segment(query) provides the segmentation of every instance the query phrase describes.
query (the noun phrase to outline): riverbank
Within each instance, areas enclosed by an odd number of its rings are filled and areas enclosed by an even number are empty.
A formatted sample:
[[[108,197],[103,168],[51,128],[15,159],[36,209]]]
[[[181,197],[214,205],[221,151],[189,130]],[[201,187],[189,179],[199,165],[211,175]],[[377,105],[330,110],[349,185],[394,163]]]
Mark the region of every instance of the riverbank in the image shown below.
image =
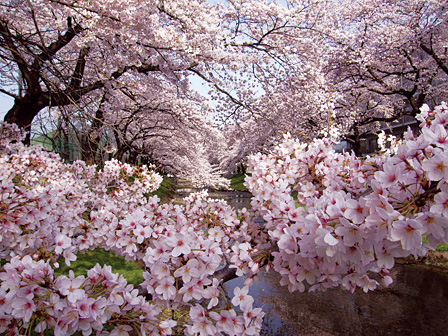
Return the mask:
[[[416,263],[428,268],[434,269],[444,273],[448,274],[448,251],[441,252],[437,251],[430,251],[427,255],[417,260]]]

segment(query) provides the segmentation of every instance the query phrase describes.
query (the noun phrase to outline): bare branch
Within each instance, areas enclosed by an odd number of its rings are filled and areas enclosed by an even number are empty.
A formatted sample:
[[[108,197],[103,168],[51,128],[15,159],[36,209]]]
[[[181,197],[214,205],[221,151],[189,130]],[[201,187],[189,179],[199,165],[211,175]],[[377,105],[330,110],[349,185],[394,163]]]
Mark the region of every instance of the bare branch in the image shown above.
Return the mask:
[[[420,47],[429,55],[433,58],[441,69],[447,74],[448,74],[448,67],[447,63],[442,60],[433,49],[431,45],[431,47],[429,47],[422,42],[421,44],[420,42]]]

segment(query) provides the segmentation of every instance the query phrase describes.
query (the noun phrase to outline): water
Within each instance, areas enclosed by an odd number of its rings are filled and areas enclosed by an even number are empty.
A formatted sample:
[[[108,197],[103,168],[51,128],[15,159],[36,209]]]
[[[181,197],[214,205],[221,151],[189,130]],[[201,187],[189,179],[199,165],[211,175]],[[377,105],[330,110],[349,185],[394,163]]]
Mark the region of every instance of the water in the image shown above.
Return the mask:
[[[257,281],[250,289],[250,294],[255,297],[255,307],[262,307],[266,314],[261,335],[268,336],[274,335],[291,336],[337,336],[403,335],[410,336],[448,336],[448,275],[423,266],[402,264],[395,267],[391,272],[394,282],[389,288],[379,288],[373,292],[365,293],[359,289],[353,294],[341,289],[332,289],[325,292],[301,293],[289,293],[288,288],[279,286],[280,276],[272,271],[260,274]],[[233,206],[239,208],[250,208],[250,193],[230,192],[232,193],[210,193],[211,197],[226,199]],[[224,285],[227,292],[232,293],[236,286],[243,287],[242,279],[234,279]]]
[[[219,199],[224,199],[230,205],[234,208],[239,209],[245,208],[248,209],[250,208],[250,203],[252,195],[248,192],[234,191],[209,191],[209,196],[210,198]]]
[[[327,335],[402,335],[411,336],[415,335],[436,336],[448,335],[448,275],[414,265],[397,265],[391,273],[395,281],[389,288],[380,288],[372,292],[364,293],[361,289],[353,294],[341,289],[332,289],[325,292],[301,293],[289,293],[288,289],[279,285],[280,276],[274,272],[264,273],[258,277],[258,281],[250,288],[250,294],[254,296],[255,301],[254,306],[261,307],[266,314],[261,335],[281,335],[285,336],[308,335]],[[225,284],[226,291],[232,293],[235,286],[243,287],[242,279],[234,279]]]

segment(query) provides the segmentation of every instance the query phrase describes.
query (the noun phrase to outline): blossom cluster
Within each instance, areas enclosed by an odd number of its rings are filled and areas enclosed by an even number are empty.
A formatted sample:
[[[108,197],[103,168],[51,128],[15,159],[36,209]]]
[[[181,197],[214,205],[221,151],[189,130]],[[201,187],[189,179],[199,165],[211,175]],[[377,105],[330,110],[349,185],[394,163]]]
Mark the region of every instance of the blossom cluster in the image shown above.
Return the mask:
[[[19,142],[12,143],[12,140],[22,140],[24,135],[17,131],[14,126],[3,124],[1,128],[2,137],[0,150],[1,202],[0,255],[2,259],[9,259],[16,255],[34,254],[45,259],[54,258],[62,254],[68,264],[74,259],[78,250],[82,250],[87,230],[91,225],[90,212],[94,209],[107,209],[116,213],[127,211],[145,201],[144,193],[157,189],[161,182],[161,176],[145,168],[135,168],[117,161],[108,161],[102,170],[97,171],[95,166],[87,166],[81,160],[71,164],[64,164],[58,155],[46,152],[41,146],[24,146]],[[14,137],[4,137],[4,135],[19,134]]]
[[[269,154],[252,155],[249,160],[249,170],[253,175],[246,180],[247,186],[254,196],[252,203],[253,210],[266,221],[265,230],[276,247],[269,262],[282,277],[281,284],[287,285],[290,291],[305,290],[308,285],[310,290],[324,289],[340,285],[352,291],[358,286],[365,291],[374,289],[378,284],[377,280],[370,278],[369,273],[377,273],[384,284],[388,285],[393,281],[387,274],[397,257],[421,256],[438,245],[448,241],[448,200],[448,162],[447,158],[448,140],[447,128],[448,120],[448,110],[445,103],[431,110],[425,105],[417,118],[421,121],[421,134],[416,136],[409,129],[404,136],[403,143],[396,146],[396,153],[388,152],[374,156],[361,158],[348,153],[335,153],[328,139],[317,139],[307,145],[286,135],[284,141]]]
[[[27,255],[22,258],[16,257],[2,267],[4,271],[0,273],[1,286],[0,291],[1,312],[0,317],[0,332],[9,335],[27,334],[31,331],[42,332],[48,329],[54,330],[54,335],[71,335],[78,331],[85,335],[90,335],[94,331],[99,335],[128,335],[130,331],[135,331],[142,335],[158,335],[169,332],[176,323],[171,320],[159,321],[157,317],[161,312],[161,308],[147,302],[143,296],[138,295],[138,290],[128,284],[123,277],[112,273],[110,265],[101,268],[98,264],[93,268],[87,271],[87,277],[81,276],[74,277],[72,270],[68,276],[60,276],[55,279],[50,263],[42,260],[36,261]]]
[[[143,259],[147,270],[143,275],[145,279],[142,285],[152,296],[154,302],[175,308],[189,306],[189,322],[184,331],[186,335],[219,335],[222,331],[229,335],[251,335],[260,332],[263,313],[259,308],[252,308],[253,298],[248,295],[248,286],[242,289],[244,296],[237,289],[231,302],[235,306],[240,306],[242,314],[238,314],[229,304],[230,299],[221,287],[222,282],[219,275],[232,267],[227,258],[228,254],[233,259],[238,257],[232,255],[231,247],[238,242],[242,243],[250,238],[248,234],[248,224],[240,220],[240,216],[225,201],[206,199],[207,194],[204,192],[191,195],[185,199],[186,203],[185,207],[170,205],[165,208],[167,216],[163,222],[159,220],[154,228],[152,238],[146,248],[146,253]],[[197,303],[202,302],[203,306]]]
[[[160,185],[160,176],[144,168],[137,168],[115,161],[107,162],[100,171],[79,162],[65,164],[55,155],[35,146],[25,147],[19,142],[22,136],[14,126],[3,124],[0,134],[0,172],[2,179],[0,246],[1,258],[7,261],[0,274],[0,332],[42,331],[52,328],[57,336],[81,332],[85,335],[171,334],[177,322],[162,317],[164,309],[179,309],[189,315],[182,331],[187,335],[259,335],[264,312],[253,307],[254,299],[249,294],[249,288],[261,267],[272,268],[281,275],[281,285],[287,285],[290,291],[321,290],[340,285],[352,291],[359,286],[365,291],[375,289],[380,278],[385,286],[393,281],[388,274],[397,257],[420,256],[440,243],[448,241],[448,172],[447,139],[448,109],[444,103],[432,111],[425,107],[419,117],[422,129],[418,136],[409,131],[394,151],[384,151],[375,156],[360,158],[348,153],[335,153],[330,139],[317,139],[307,145],[286,135],[284,141],[270,153],[250,156],[246,184],[253,194],[252,211],[232,209],[225,201],[209,199],[206,192],[192,194],[185,199],[185,205],[159,204],[158,197],[145,194]],[[121,277],[112,274],[110,268],[97,266],[87,272],[87,277],[61,276],[54,278],[52,266],[57,267],[57,257],[63,256],[67,264],[76,259],[76,253],[99,247],[113,251],[129,260],[140,262],[144,267],[142,288],[149,294],[144,297]],[[234,276],[244,276],[244,288],[235,288],[232,296],[222,290],[222,282]],[[264,218],[264,223],[252,221],[256,216]]]
[[[208,200],[206,193],[193,194],[185,200],[187,205],[159,204],[159,198],[145,194],[156,189],[160,183],[160,176],[142,168],[137,168],[115,161],[106,162],[100,171],[80,161],[70,164],[64,164],[56,154],[48,153],[39,146],[24,147],[20,142],[11,143],[18,130],[13,126],[4,124],[2,130],[1,164],[2,182],[1,237],[2,259],[9,260],[0,276],[2,292],[0,322],[1,330],[31,330],[39,332],[52,328],[57,335],[66,335],[81,331],[84,335],[129,334],[170,334],[176,322],[169,320],[163,321],[160,315],[161,307],[189,311],[189,318],[184,330],[187,335],[224,333],[231,335],[257,334],[260,330],[263,313],[252,306],[253,300],[246,287],[236,292],[233,301],[221,287],[221,278],[232,269],[226,253],[233,259],[231,246],[236,242],[242,243],[250,239],[246,213],[237,213],[223,200]],[[76,259],[76,253],[99,247],[112,251],[128,259],[144,263],[144,281],[141,286],[150,294],[151,304],[138,295],[138,291],[110,272],[110,268],[97,266],[87,273],[87,277],[63,276],[54,279],[51,264],[58,268],[57,257],[63,255],[67,264]],[[236,312],[230,303],[241,309]],[[21,141],[23,133],[14,139]]]

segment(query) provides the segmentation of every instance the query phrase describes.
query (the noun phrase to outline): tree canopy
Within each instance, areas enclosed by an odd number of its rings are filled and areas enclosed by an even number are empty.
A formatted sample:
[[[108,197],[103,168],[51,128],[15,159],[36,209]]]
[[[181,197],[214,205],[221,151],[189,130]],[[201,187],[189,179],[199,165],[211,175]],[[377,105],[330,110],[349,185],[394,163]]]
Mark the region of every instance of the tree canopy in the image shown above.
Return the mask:
[[[4,118],[28,129],[38,113],[48,110],[57,127],[74,129],[82,146],[84,159],[92,163],[98,156],[102,137],[110,138],[117,151],[115,155],[119,160],[123,154],[146,155],[148,161],[169,167],[179,166],[182,160],[168,160],[164,154],[186,151],[191,142],[200,143],[210,154],[214,147],[227,150],[212,154],[225,170],[230,170],[249,153],[272,146],[283,132],[289,132],[304,139],[319,136],[330,125],[338,125],[342,139],[349,140],[358,155],[361,138],[404,115],[415,116],[424,103],[437,104],[445,99],[447,73],[446,42],[446,4],[442,1],[413,0],[398,2],[386,0],[370,1],[225,1],[214,3],[200,0],[194,1],[67,1],[47,0],[43,1],[4,1],[0,9],[0,52],[1,92],[14,98],[14,105]],[[197,94],[191,84],[192,75],[209,85],[212,102]],[[207,147],[204,139],[213,138],[217,125],[230,143],[224,146]],[[321,106],[335,103],[335,116],[329,116]],[[166,142],[166,153],[160,153],[160,142]],[[172,145],[179,142],[181,133],[184,145]]]

